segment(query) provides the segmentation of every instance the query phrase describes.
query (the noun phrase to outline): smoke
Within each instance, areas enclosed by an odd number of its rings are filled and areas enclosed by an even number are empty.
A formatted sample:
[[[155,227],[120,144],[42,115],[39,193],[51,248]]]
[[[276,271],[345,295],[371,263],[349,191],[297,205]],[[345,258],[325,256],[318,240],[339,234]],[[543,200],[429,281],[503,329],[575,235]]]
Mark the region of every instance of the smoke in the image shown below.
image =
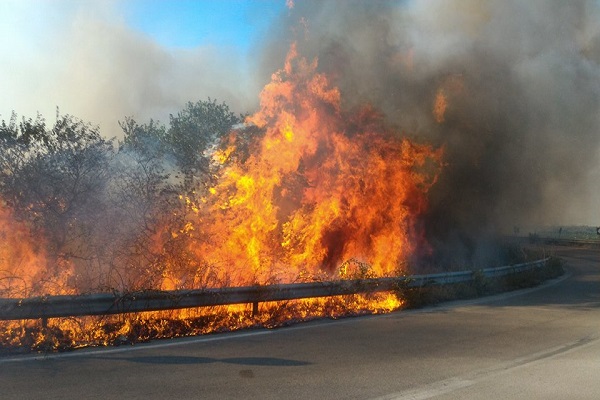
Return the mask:
[[[445,148],[447,166],[430,194],[430,209],[423,222],[430,242],[438,248],[443,244],[462,251],[464,258],[476,258],[486,237],[520,227],[522,235],[532,226],[552,224],[600,224],[599,112],[600,92],[600,10],[596,1],[441,0],[409,1],[298,0],[271,28],[268,41],[256,61],[261,66],[255,75],[250,63],[233,49],[221,48],[168,49],[128,27],[112,2],[65,2],[1,2],[0,47],[4,54],[0,69],[0,118],[7,119],[12,109],[23,115],[53,115],[54,107],[100,126],[104,136],[120,136],[117,120],[129,115],[143,122],[151,118],[165,120],[189,101],[211,97],[227,103],[236,113],[256,110],[259,89],[281,65],[292,41],[297,41],[300,55],[319,58],[319,69],[328,74],[341,89],[344,109],[349,110],[368,102],[383,112],[401,133]],[[437,98],[444,98],[446,106],[433,112]]]
[[[142,121],[157,119],[166,122],[170,114],[181,110],[188,101],[204,100],[209,97],[228,104],[233,111],[242,113],[250,111],[256,107],[258,89],[252,85],[245,59],[233,48],[220,48],[204,46],[188,49],[165,48],[147,36],[134,30],[127,25],[115,2],[79,2],[66,0],[62,1],[11,1],[0,3],[0,49],[3,53],[3,61],[0,65],[0,87],[2,91],[0,102],[0,118],[9,119],[11,112],[34,117],[38,112],[46,117],[54,115],[56,106],[63,113],[71,114],[100,126],[103,135],[110,137],[123,135],[117,123],[127,115]]]
[[[437,248],[443,243],[463,252],[464,258],[477,258],[486,237],[518,227],[523,235],[530,226],[570,223],[598,224],[600,220],[597,203],[600,186],[598,176],[600,81],[600,9],[595,1],[446,1],[344,1],[299,1],[272,34],[278,39],[267,47],[263,64],[265,73],[280,65],[286,50],[282,35],[297,41],[300,53],[308,57],[318,57],[320,69],[334,77],[341,90],[347,111],[361,103],[371,103],[385,113],[389,121],[405,134],[445,147],[447,165],[430,195],[430,209],[424,222],[430,240]],[[435,121],[434,102],[441,93],[448,104],[441,122]]]

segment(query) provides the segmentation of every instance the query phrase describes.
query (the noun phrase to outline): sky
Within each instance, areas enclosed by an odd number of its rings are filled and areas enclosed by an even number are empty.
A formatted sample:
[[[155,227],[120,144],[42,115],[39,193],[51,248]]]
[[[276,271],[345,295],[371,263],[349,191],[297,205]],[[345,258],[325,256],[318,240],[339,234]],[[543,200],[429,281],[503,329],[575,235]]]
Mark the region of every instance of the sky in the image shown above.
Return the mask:
[[[199,46],[206,46],[233,47],[247,54],[252,49],[252,45],[264,35],[273,19],[286,9],[285,1],[270,0],[254,1],[230,0],[211,0],[197,1],[183,0],[175,1],[153,0],[132,0],[121,4],[126,22],[134,29],[145,33],[162,45],[168,48],[193,48]]]
[[[120,136],[118,120],[130,115],[144,121],[152,118],[167,122],[170,113],[176,113],[189,101],[212,99],[225,102],[236,112],[249,112],[255,109],[260,88],[252,76],[258,57],[259,48],[274,19],[287,12],[286,0],[256,1],[224,0],[204,0],[200,1],[132,0],[79,1],[71,0],[0,0],[0,50],[3,55],[0,67],[0,119],[9,119],[13,110],[18,116],[35,117],[38,112],[49,121],[53,120],[58,106],[61,114],[70,114],[99,126],[106,136]]]

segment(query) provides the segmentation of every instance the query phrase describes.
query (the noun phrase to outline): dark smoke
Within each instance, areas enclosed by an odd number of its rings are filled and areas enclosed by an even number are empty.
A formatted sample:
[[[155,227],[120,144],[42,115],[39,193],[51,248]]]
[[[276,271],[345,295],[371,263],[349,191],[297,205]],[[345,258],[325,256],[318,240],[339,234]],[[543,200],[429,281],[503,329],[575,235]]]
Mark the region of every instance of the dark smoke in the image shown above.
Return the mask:
[[[274,71],[281,63],[290,41],[297,40],[300,53],[309,58],[318,57],[320,69],[334,77],[341,89],[346,109],[367,102],[382,110],[390,121],[404,134],[445,147],[447,165],[430,196],[430,210],[424,220],[428,238],[437,250],[437,258],[452,262],[483,263],[489,238],[518,226],[524,234],[529,226],[564,222],[574,218],[583,223],[589,215],[597,215],[584,200],[599,183],[589,181],[598,165],[600,80],[600,16],[598,3],[594,1],[411,1],[340,1],[299,1],[272,34],[276,40],[268,46],[264,63],[265,74]],[[442,90],[448,101],[444,122],[437,123],[432,112],[437,91]]]

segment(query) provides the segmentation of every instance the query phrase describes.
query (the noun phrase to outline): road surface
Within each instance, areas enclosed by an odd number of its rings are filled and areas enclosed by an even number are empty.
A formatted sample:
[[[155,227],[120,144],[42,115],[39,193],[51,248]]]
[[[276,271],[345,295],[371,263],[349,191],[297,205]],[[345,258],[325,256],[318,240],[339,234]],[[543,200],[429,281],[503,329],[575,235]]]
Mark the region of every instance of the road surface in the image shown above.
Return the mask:
[[[599,399],[600,393],[600,250],[562,248],[557,252],[567,260],[568,277],[536,289],[472,301],[453,303],[422,310],[397,312],[388,315],[309,323],[284,329],[251,331],[197,338],[155,342],[143,345],[81,351],[60,355],[0,359],[0,398],[4,400],[21,399],[235,399],[511,399]]]

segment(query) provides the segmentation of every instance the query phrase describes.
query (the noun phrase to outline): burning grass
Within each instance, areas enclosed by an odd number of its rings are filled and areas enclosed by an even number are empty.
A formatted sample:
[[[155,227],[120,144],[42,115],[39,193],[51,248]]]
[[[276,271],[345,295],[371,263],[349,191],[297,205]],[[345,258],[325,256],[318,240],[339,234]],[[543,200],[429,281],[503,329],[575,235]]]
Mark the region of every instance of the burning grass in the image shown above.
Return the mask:
[[[366,294],[347,295],[252,304],[195,308],[154,312],[142,312],[99,317],[61,318],[52,318],[44,321],[36,320],[8,321],[0,322],[0,356],[20,353],[66,351],[89,347],[131,345],[152,340],[201,335],[247,329],[267,328],[272,329],[322,318],[334,319],[391,312],[403,308],[416,308],[433,305],[446,301],[470,298],[535,286],[546,280],[560,276],[564,273],[563,262],[553,256],[544,267],[507,276],[489,279],[477,274],[472,282],[451,285],[411,288],[399,287],[397,291]]]
[[[350,295],[260,303],[257,313],[252,304],[195,308],[176,310],[122,314],[114,316],[70,318],[52,318],[45,321],[32,320],[0,322],[0,354],[10,354],[32,352],[66,351],[80,348],[132,344],[158,339],[200,335],[244,329],[263,328],[271,329],[321,318],[337,318],[390,312],[401,307],[403,303],[394,291],[367,295]]]

